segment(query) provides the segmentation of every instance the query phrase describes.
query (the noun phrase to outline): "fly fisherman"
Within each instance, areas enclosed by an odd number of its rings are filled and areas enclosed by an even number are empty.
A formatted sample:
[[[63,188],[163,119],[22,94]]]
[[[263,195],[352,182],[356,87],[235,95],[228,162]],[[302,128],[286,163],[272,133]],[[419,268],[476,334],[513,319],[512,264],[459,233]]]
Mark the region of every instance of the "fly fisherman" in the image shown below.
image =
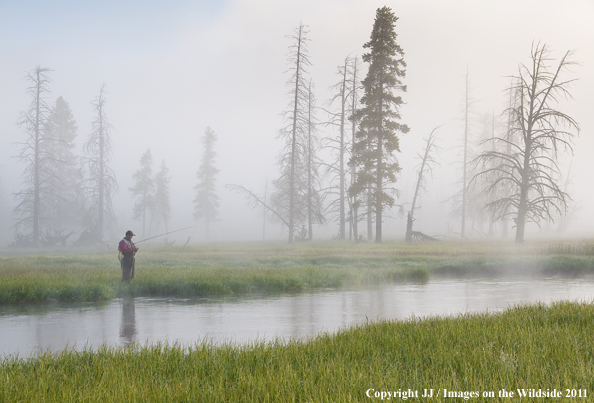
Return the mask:
[[[135,255],[139,248],[134,245],[131,238],[135,235],[130,229],[126,233],[124,238],[120,241],[118,249],[122,255],[121,259],[122,281],[128,282],[134,278],[135,259]]]

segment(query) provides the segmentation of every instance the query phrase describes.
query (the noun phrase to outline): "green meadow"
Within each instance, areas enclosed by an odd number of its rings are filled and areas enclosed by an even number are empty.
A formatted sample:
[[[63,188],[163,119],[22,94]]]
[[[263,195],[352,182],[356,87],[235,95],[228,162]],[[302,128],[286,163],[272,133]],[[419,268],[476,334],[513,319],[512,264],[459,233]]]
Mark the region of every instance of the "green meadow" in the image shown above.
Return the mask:
[[[594,304],[583,302],[560,302],[549,305],[516,306],[504,312],[392,321],[373,322],[308,339],[266,342],[238,345],[203,341],[189,346],[173,344],[137,345],[126,348],[106,346],[78,351],[74,349],[0,358],[0,402],[351,402],[409,400],[442,402],[463,401],[554,401],[568,398],[533,397],[554,391],[573,400],[590,401],[594,391]],[[199,297],[213,295],[254,295],[270,293],[295,293],[318,289],[405,282],[424,282],[445,277],[485,277],[544,276],[587,277],[594,273],[594,241],[540,241],[517,245],[506,242],[423,242],[408,244],[399,242],[371,243],[320,242],[289,245],[278,243],[215,244],[191,247],[143,247],[137,255],[136,278],[130,283],[122,283],[116,252],[76,253],[47,253],[0,257],[0,304],[43,303],[54,301],[93,301],[128,296]],[[514,397],[499,397],[501,389],[514,393]],[[423,393],[433,393],[433,398],[422,398]]]
[[[184,247],[162,246],[141,248],[136,258],[136,274],[132,283],[122,283],[119,263],[115,250],[90,253],[41,253],[36,255],[0,256],[0,304],[37,303],[52,301],[95,301],[127,296],[204,297],[217,295],[300,292],[319,289],[404,282],[423,282],[443,276],[514,276],[519,274],[577,276],[594,273],[594,242],[584,241],[549,242],[541,241],[517,245],[507,242],[422,242],[407,244],[402,242],[368,243],[327,242],[288,244],[280,243],[259,243],[227,244]]]
[[[594,308],[593,304],[561,302],[550,305],[517,306],[502,313],[370,323],[306,340],[280,341],[239,346],[227,344],[215,345],[205,342],[189,346],[160,344],[127,348],[103,347],[98,350],[49,352],[26,358],[11,357],[0,360],[0,401],[5,402],[359,402],[386,401],[389,394],[401,393],[388,401],[429,401],[434,402],[475,401],[485,402],[540,401],[591,401],[594,390]],[[561,398],[530,398],[529,394],[554,392],[563,394]],[[513,398],[498,397],[501,389],[516,394]],[[425,389],[433,391],[434,398],[422,398]],[[520,399],[518,388],[529,396]],[[567,395],[583,396],[568,399]]]

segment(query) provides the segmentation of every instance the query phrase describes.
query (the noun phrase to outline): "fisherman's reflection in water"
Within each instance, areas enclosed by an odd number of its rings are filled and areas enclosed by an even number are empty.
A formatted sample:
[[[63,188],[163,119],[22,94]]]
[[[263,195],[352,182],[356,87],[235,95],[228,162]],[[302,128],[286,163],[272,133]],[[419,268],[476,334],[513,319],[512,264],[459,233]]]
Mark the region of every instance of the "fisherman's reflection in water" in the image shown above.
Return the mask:
[[[121,342],[123,342],[125,346],[128,346],[134,342],[136,334],[135,312],[134,297],[124,297],[122,301],[122,318],[120,328],[120,338]]]

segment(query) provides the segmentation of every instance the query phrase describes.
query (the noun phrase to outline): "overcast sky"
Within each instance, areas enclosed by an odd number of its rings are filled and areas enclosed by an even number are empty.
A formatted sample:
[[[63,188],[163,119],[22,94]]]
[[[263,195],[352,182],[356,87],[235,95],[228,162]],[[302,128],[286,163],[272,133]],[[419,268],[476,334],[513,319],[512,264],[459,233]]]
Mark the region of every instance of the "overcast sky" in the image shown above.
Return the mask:
[[[107,93],[106,113],[113,127],[113,162],[120,188],[114,200],[121,230],[138,224],[130,219],[132,203],[129,190],[140,156],[150,147],[157,166],[164,158],[173,178],[171,186],[175,225],[192,221],[193,188],[202,150],[200,139],[208,125],[218,134],[219,191],[222,203],[218,237],[257,238],[261,233],[256,212],[250,210],[240,198],[221,187],[230,182],[261,191],[266,181],[277,178],[276,158],[282,145],[274,138],[283,124],[280,114],[287,108],[287,50],[293,30],[302,22],[309,28],[311,72],[320,104],[331,96],[328,88],[338,80],[336,70],[346,56],[361,55],[372,29],[376,8],[388,5],[399,18],[396,29],[408,65],[402,119],[412,130],[402,141],[402,197],[410,197],[415,154],[420,151],[423,137],[439,124],[444,166],[426,196],[437,204],[447,196],[456,180],[448,169],[457,160],[454,146],[460,143],[465,74],[468,69],[475,113],[501,113],[506,104],[504,90],[509,84],[509,75],[517,73],[519,64],[528,62],[533,41],[549,44],[556,59],[569,50],[575,50],[574,60],[580,62],[567,77],[580,79],[572,88],[573,100],[563,104],[563,109],[578,121],[581,127],[572,164],[574,198],[582,202],[581,222],[594,226],[594,199],[591,182],[593,141],[591,116],[594,109],[594,1],[588,0],[555,1],[551,0],[450,1],[434,0],[388,1],[362,0],[323,0],[133,1],[129,0],[87,1],[0,0],[0,179],[5,197],[18,189],[22,168],[12,157],[19,149],[12,144],[26,138],[23,130],[16,125],[20,112],[28,108],[25,75],[37,66],[53,69],[50,104],[60,95],[69,103],[77,122],[79,147],[87,138],[93,116],[91,103],[104,83]],[[443,219],[437,232],[445,231]],[[400,232],[397,221],[390,228]],[[327,129],[321,135],[336,135]],[[569,168],[569,155],[563,165]]]

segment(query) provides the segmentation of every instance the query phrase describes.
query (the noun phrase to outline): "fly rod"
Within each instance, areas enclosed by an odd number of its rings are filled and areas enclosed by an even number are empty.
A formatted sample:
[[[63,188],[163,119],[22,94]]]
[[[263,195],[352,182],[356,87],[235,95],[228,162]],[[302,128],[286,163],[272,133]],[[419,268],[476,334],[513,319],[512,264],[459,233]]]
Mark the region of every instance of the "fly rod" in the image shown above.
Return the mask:
[[[161,234],[141,240],[133,243],[136,244],[149,240],[159,237],[167,235],[173,233],[182,231],[188,229],[196,227],[196,225],[192,226],[191,226],[176,230]]]

